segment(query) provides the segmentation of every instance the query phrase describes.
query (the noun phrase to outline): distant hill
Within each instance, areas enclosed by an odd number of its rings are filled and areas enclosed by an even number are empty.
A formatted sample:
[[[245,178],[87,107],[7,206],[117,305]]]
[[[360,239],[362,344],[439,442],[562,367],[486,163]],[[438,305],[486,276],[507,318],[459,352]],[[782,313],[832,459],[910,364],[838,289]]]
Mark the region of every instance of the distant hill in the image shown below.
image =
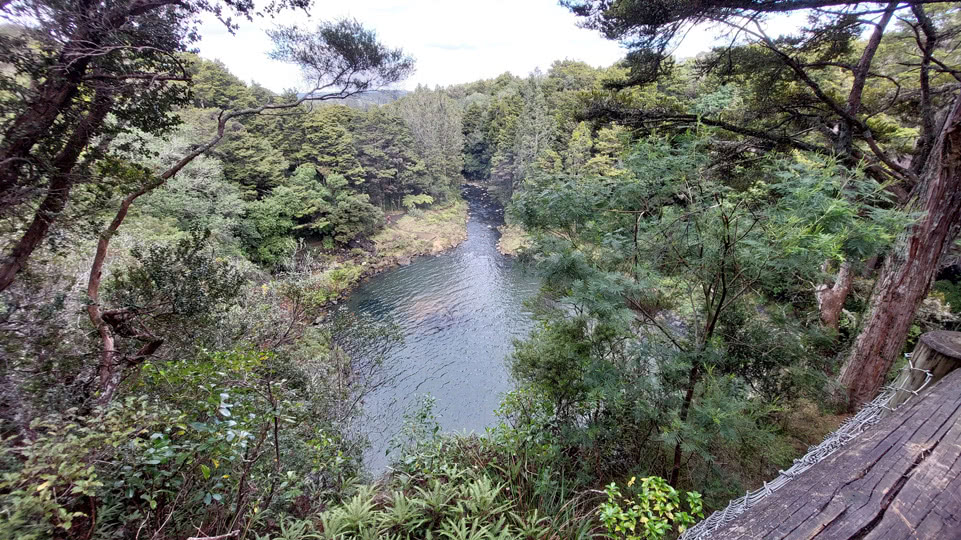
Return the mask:
[[[367,109],[373,106],[378,106],[387,104],[397,100],[410,92],[407,90],[374,90],[355,95],[342,100],[335,100],[334,103],[345,105],[349,107],[361,109]],[[299,98],[304,94],[298,94]]]
[[[378,106],[387,104],[397,100],[410,92],[406,90],[374,90],[367,92],[352,96],[343,100],[337,100],[336,103],[346,105],[353,108],[363,109],[367,109],[373,106]]]

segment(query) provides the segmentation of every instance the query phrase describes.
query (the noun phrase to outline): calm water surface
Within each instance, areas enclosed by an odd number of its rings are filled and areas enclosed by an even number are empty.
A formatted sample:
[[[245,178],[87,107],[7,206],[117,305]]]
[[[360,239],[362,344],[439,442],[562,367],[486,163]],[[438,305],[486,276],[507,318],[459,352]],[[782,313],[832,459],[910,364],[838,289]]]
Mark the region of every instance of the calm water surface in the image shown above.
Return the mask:
[[[356,290],[347,301],[347,310],[396,325],[403,341],[364,344],[361,354],[383,354],[388,377],[393,382],[377,391],[364,402],[370,419],[372,447],[366,459],[371,470],[379,473],[386,465],[385,452],[391,439],[402,427],[404,413],[417,407],[428,393],[436,399],[434,410],[443,431],[481,431],[497,422],[494,413],[504,392],[512,387],[505,361],[512,351],[512,339],[525,337],[533,325],[522,302],[536,292],[539,282],[520,265],[497,251],[498,225],[503,223],[503,212],[484,191],[467,186],[464,193],[470,208],[467,240],[455,249],[440,255],[415,259],[411,264],[375,276]]]

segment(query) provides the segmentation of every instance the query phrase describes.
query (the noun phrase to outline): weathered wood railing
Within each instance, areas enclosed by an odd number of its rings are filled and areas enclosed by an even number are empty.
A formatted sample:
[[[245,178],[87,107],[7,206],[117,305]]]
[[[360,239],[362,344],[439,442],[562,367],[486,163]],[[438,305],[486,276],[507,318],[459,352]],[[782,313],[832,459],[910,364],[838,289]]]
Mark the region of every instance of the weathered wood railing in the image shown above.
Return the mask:
[[[841,448],[751,506],[748,510],[715,529],[700,532],[696,537],[723,540],[772,539],[961,539],[961,368],[961,332],[934,332],[923,336],[911,359],[911,365],[897,383],[899,389],[885,406],[895,410]]]
[[[910,358],[912,369],[904,372],[894,386],[899,389],[887,406],[894,410],[912,396],[924,391],[939,381],[950,372],[961,367],[961,332],[941,331],[934,331],[922,335]]]

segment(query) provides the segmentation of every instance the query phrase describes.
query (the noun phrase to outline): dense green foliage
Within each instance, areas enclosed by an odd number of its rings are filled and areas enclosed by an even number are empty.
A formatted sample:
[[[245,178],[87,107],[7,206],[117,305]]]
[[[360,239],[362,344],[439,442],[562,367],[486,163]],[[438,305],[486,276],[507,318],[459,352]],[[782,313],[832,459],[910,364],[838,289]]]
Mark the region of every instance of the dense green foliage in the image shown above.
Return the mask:
[[[629,540],[657,540],[672,532],[676,525],[677,533],[682,533],[696,521],[695,517],[703,517],[702,507],[699,494],[692,492],[685,493],[685,502],[689,511],[682,510],[680,494],[660,477],[641,478],[636,496],[637,501],[622,494],[621,489],[613,482],[605,490],[609,500],[600,506],[601,518],[610,533],[616,536],[623,535]],[[629,489],[635,484],[636,478],[632,477],[625,486]]]
[[[192,163],[173,180],[151,195],[143,210],[181,230],[204,227],[232,241],[251,260],[271,267],[291,255],[300,239],[340,246],[363,244],[385,225],[383,210],[401,209],[404,198],[442,203],[456,195],[460,181],[460,115],[440,92],[421,90],[390,105],[362,110],[332,104],[275,119],[255,117],[228,125],[225,139],[215,152]],[[193,59],[199,79],[191,91],[195,105],[218,104],[226,98],[233,107],[255,102],[269,91],[240,82],[216,62]],[[147,163],[161,165],[204,136],[216,114],[216,109],[186,109],[181,115],[184,123],[171,137],[149,141],[149,148],[163,157]],[[441,126],[457,136],[436,137],[434,142],[417,140],[417,134],[442,132]],[[186,196],[186,186],[203,191],[204,197]],[[424,118],[433,118],[431,125],[423,125]]]
[[[524,180],[540,173],[567,172],[578,171],[592,158],[594,127],[574,120],[583,106],[583,99],[593,90],[599,90],[604,80],[617,70],[600,70],[576,61],[558,61],[553,64],[546,74],[535,72],[524,80],[506,73],[495,79],[453,87],[448,91],[463,102],[464,174],[468,179],[487,183],[507,201]],[[611,142],[597,156],[595,168],[607,170],[602,163],[624,148],[616,135],[609,135],[611,129],[601,126],[598,135]]]
[[[96,149],[89,140],[70,199],[0,302],[0,538],[181,538],[219,534],[240,538],[670,538],[783,468],[832,427],[847,404],[836,382],[840,356],[854,341],[866,307],[878,259],[889,258],[898,235],[920,217],[903,206],[904,186],[867,157],[866,140],[906,153],[924,129],[914,101],[948,102],[950,65],[927,81],[940,89],[925,99],[897,61],[924,22],[916,12],[880,43],[878,54],[891,60],[880,83],[863,94],[869,133],[832,128],[822,103],[765,48],[740,44],[683,62],[633,51],[626,61],[603,69],[567,59],[522,78],[510,74],[445,88],[387,92],[365,101],[292,105],[281,114],[244,114],[220,123],[224,110],[291,104],[295,99],[237,79],[223,64],[185,52],[192,39],[178,14],[159,37],[172,56],[143,54],[143,67],[166,72],[181,65],[191,84],[132,90],[99,129]],[[507,361],[516,388],[504,397],[497,424],[482,435],[442,434],[429,406],[409,413],[390,472],[375,480],[365,468],[364,397],[383,383],[381,358],[352,358],[345,343],[392,336],[391,328],[337,315],[329,307],[368,272],[367,261],[395,256],[390,242],[378,253],[372,240],[398,215],[409,219],[436,205],[460,226],[462,180],[482,184],[505,204],[509,222],[530,236],[521,258],[543,278],[540,293],[530,304],[537,326]],[[411,65],[348,21],[319,27],[327,42],[296,28],[279,29],[276,55],[322,71],[313,54],[340,43],[335,59],[374,64],[393,57],[397,80]],[[834,96],[852,86],[853,74],[838,65],[854,61],[867,46],[852,21],[807,31],[827,38],[778,42],[815,67],[816,85]],[[614,38],[638,32],[639,44],[657,49],[665,26],[718,3],[675,2],[644,20],[643,2],[565,2]],[[13,26],[3,30],[0,51],[21,51],[0,80],[0,117],[13,118],[53,44]],[[944,271],[913,320],[911,340],[927,329],[957,328],[961,303],[956,257],[944,256]],[[54,123],[66,130],[35,154],[51,163],[93,105],[98,89],[86,88]],[[845,263],[857,273],[836,327],[824,324],[818,295]],[[22,186],[0,229],[5,247],[24,235],[41,195]],[[224,137],[162,182],[158,175],[211,139],[219,127]],[[949,44],[958,9],[936,7],[930,13]],[[355,82],[350,93],[372,89],[369,82]]]
[[[184,29],[198,9],[245,15],[256,8],[248,3],[228,11],[205,2],[158,18],[156,12],[134,24],[153,26],[117,37],[102,27],[105,50],[92,49],[98,76],[115,77],[103,69],[128,41],[142,44],[141,64],[134,52],[110,69],[131,69],[150,82],[153,70],[182,67],[191,85],[157,76],[156,85],[128,84],[105,124],[87,110],[91,96],[108,91],[88,81],[56,121],[62,123],[29,158],[54,160],[52,169],[34,162],[45,178],[34,191],[19,190],[3,214],[4,271],[14,267],[0,303],[3,394],[0,398],[0,538],[135,538],[147,531],[155,538],[182,538],[219,531],[268,532],[292,515],[307,516],[361,476],[365,435],[358,425],[363,397],[380,383],[379,358],[352,359],[337,343],[389,331],[371,323],[331,315],[327,308],[359,280],[364,269],[348,259],[346,246],[363,244],[385,225],[384,211],[412,195],[422,204],[454,195],[458,178],[428,175],[405,122],[387,109],[357,110],[339,106],[292,106],[295,100],[240,81],[222,65],[181,52],[197,37]],[[320,96],[329,100],[400,79],[410,70],[411,62],[400,50],[387,49],[356,22],[321,23],[317,35],[281,28],[277,55],[288,54],[323,88],[324,79],[346,90]],[[29,55],[56,57],[56,48],[76,45],[43,42],[43,31],[97,9],[127,9],[127,3],[65,3],[50,8],[65,17],[32,21],[43,27],[5,31],[0,47],[24,55],[22,64],[3,63],[3,151],[14,151],[28,133],[11,127],[32,111],[30,84],[70,84],[29,65]],[[305,43],[323,52],[325,65],[310,65],[316,55],[296,49]],[[64,148],[75,149],[85,161],[61,160],[54,154]],[[31,9],[29,3],[3,3],[4,16]],[[66,211],[49,219],[51,197]],[[256,116],[263,110],[289,112],[278,118]],[[294,4],[283,2],[271,5],[265,13]]]
[[[538,264],[545,274],[545,293],[556,303],[543,310],[544,327],[516,351],[513,372],[543,398],[564,440],[577,449],[578,461],[597,472],[600,457],[615,477],[619,470],[670,477],[674,485],[685,476],[714,503],[733,494],[723,487],[737,481],[731,474],[731,459],[777,466],[786,454],[776,426],[780,408],[772,403],[821,398],[828,390],[818,328],[805,316],[804,285],[818,278],[818,261],[839,257],[847,245],[873,253],[891,238],[898,220],[875,206],[885,200],[881,187],[854,173],[847,181],[833,164],[816,161],[759,163],[739,175],[714,176],[707,170],[712,158],[707,131],[671,139],[656,137],[640,141],[625,159],[624,174],[605,176],[563,176],[529,188],[515,198],[515,213],[535,237]],[[722,454],[728,466],[714,465]],[[845,183],[844,193],[834,184]]]

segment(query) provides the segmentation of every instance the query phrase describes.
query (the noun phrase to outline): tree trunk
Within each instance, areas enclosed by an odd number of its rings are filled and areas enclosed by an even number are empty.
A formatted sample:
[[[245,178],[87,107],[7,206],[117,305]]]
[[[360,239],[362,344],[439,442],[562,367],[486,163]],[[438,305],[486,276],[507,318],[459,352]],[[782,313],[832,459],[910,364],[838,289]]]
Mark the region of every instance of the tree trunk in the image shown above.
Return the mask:
[[[878,393],[891,366],[902,350],[916,310],[925,297],[936,274],[941,256],[952,244],[961,226],[961,96],[959,94],[947,115],[916,190],[914,203],[908,205],[908,210],[920,213],[920,217],[902,233],[885,261],[874,289],[861,331],[840,375],[840,381],[847,389],[851,405],[855,407],[871,399]]]
[[[922,335],[911,356],[911,364],[914,369],[906,370],[894,385],[898,390],[887,404],[888,409],[893,410],[912,397],[928,390],[936,383],[949,373],[961,367],[961,332],[939,330],[930,332]]]
[[[31,255],[46,236],[50,226],[64,209],[69,199],[70,192],[77,179],[74,169],[82,153],[87,147],[92,137],[100,128],[113,103],[113,94],[109,91],[99,91],[95,96],[89,113],[81,122],[64,148],[54,160],[52,173],[46,196],[37,209],[31,223],[0,266],[0,292],[6,290],[12,283]]]
[[[164,343],[164,339],[149,335],[142,336],[148,341],[133,357],[123,357],[117,350],[114,332],[110,325],[105,321],[99,295],[104,266],[108,252],[110,241],[124,221],[132,204],[141,196],[161,186],[181,170],[194,159],[210,150],[223,138],[228,120],[234,116],[221,114],[216,134],[205,144],[195,148],[151,182],[123,198],[117,212],[108,227],[100,236],[89,274],[87,292],[89,301],[87,312],[92,325],[96,328],[101,339],[101,359],[98,367],[99,393],[95,404],[105,409],[117,391],[128,369],[136,369]]]
[[[821,284],[815,288],[815,295],[818,303],[822,325],[827,328],[837,331],[839,327],[839,321],[843,306],[853,284],[854,273],[851,264],[846,261],[840,266],[837,276],[833,285]],[[827,272],[828,262],[822,268]]]
[[[3,138],[4,143],[0,150],[0,208],[11,208],[17,201],[17,195],[9,193],[18,185],[24,184],[27,179],[21,178],[24,166],[39,166],[31,156],[31,152],[38,143],[49,131],[58,117],[71,106],[79,92],[79,86],[90,61],[90,57],[83,57],[75,61],[70,61],[66,58],[71,49],[65,49],[56,70],[50,70],[56,75],[46,80],[39,86],[36,97],[22,113],[12,121]]]
[[[117,352],[115,333],[110,325],[105,321],[99,295],[103,272],[103,268],[108,252],[109,242],[122,224],[133,202],[138,198],[163,184],[167,179],[161,176],[158,180],[145,186],[124,198],[115,216],[109,226],[100,236],[92,265],[89,274],[87,291],[89,302],[87,309],[91,324],[96,328],[101,339],[101,358],[98,370],[100,393],[96,401],[97,406],[104,407],[109,404],[122,381],[127,368],[137,366],[163,344],[163,339],[155,338],[149,340],[133,358],[126,358]]]
[[[24,178],[23,168],[42,166],[34,155],[34,149],[48,137],[57,119],[77,103],[81,87],[92,63],[111,50],[102,47],[105,37],[123,27],[131,18],[164,9],[171,5],[184,6],[175,0],[120,2],[114,7],[104,3],[86,0],[66,11],[64,16],[73,16],[75,24],[69,25],[74,30],[57,56],[55,65],[48,66],[38,78],[39,82],[33,98],[21,113],[12,119],[0,142],[0,216],[4,215],[18,201],[20,188],[30,183],[31,178]]]
[[[682,424],[686,422],[688,418],[693,400],[695,390],[699,377],[699,360],[695,359],[690,370],[688,384],[686,391],[684,400],[680,414],[680,420]],[[672,468],[669,481],[670,485],[676,488],[678,484],[681,466],[682,456],[683,455],[680,434],[674,450]]]

